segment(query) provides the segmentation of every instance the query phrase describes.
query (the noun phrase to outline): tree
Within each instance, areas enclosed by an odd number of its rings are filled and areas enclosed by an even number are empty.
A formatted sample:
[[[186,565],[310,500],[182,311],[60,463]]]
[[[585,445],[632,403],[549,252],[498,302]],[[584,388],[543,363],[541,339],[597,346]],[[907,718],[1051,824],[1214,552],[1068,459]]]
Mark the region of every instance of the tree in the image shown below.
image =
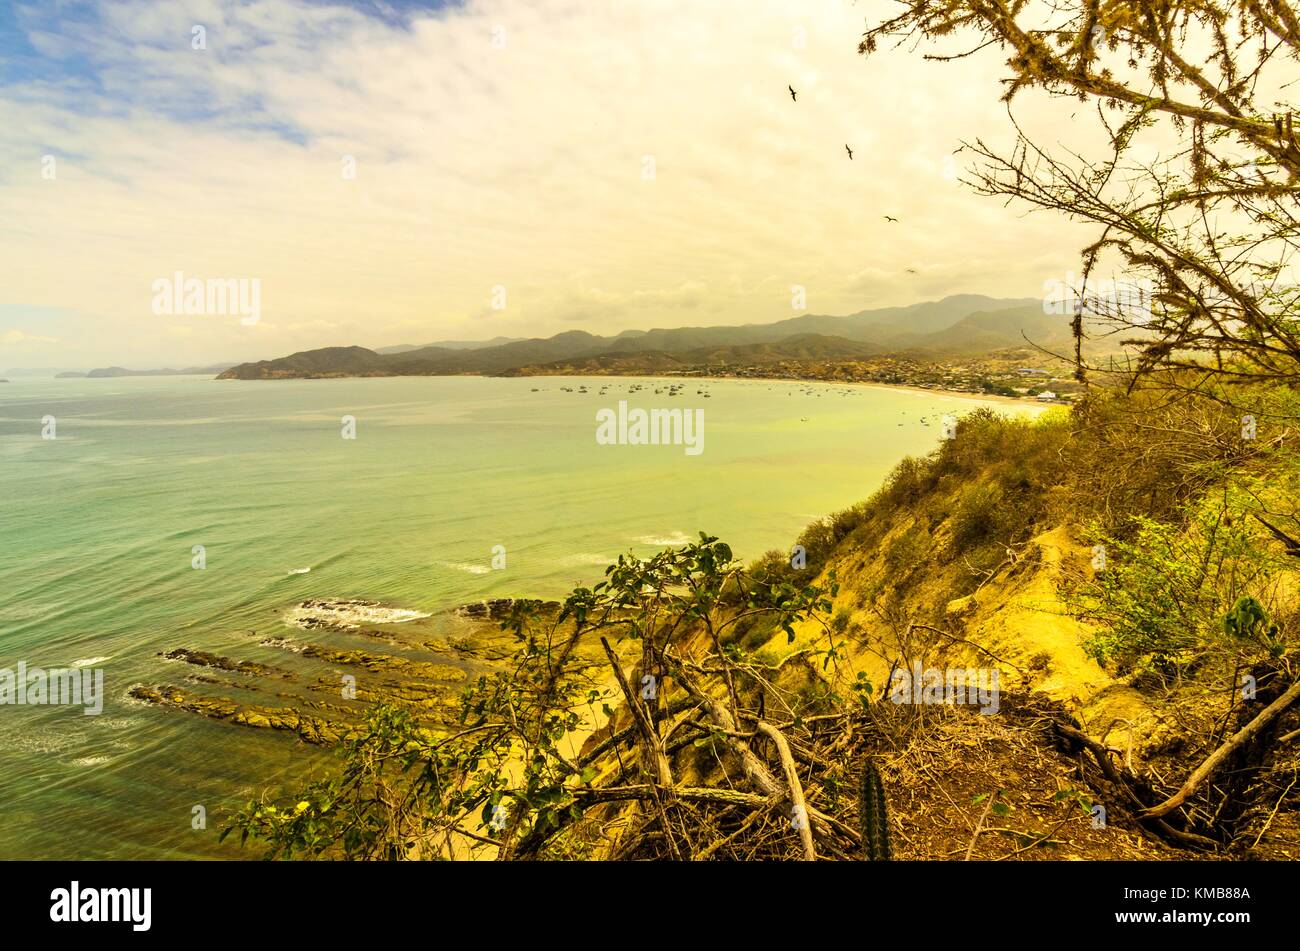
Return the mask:
[[[836,587],[757,578],[732,558],[729,546],[702,533],[699,541],[646,559],[623,555],[594,587],[575,589],[558,610],[548,611],[538,602],[518,602],[501,627],[513,631],[519,647],[507,665],[467,686],[462,698],[459,729],[443,736],[421,728],[403,710],[379,706],[343,745],[340,774],[308,785],[281,803],[251,802],[227,828],[266,842],[273,857],[334,856],[352,859],[459,858],[482,852],[504,859],[581,854],[598,837],[603,854],[697,858],[736,844],[735,830],[764,829],[772,850],[815,858],[818,840],[840,856],[858,846],[861,834],[824,812],[805,791],[791,753],[792,738],[803,752],[834,741],[834,727],[860,711],[832,696],[835,713],[818,717],[818,732],[807,721],[808,705],[774,684],[776,668],[745,656],[733,641],[737,627],[760,622],[793,638],[795,624],[810,620],[825,633],[821,670],[837,671],[841,648],[825,619]],[[736,789],[735,774],[675,776],[671,756],[691,747],[734,759],[746,788]],[[612,834],[593,832],[566,842],[564,834],[610,803],[627,808]],[[610,720],[604,738],[588,742],[578,756],[567,741],[602,708]],[[875,853],[887,852],[882,805],[870,815]],[[611,643],[611,638],[635,649],[631,665]],[[792,665],[809,662],[809,649],[786,658]],[[866,689],[860,677],[846,688],[852,694]]]
[[[1011,150],[996,151],[981,140],[963,145],[979,157],[968,183],[981,193],[1057,211],[1097,227],[1097,238],[1082,250],[1083,266],[1073,317],[1076,376],[1083,381],[1091,369],[1082,348],[1089,330],[1118,336],[1138,352],[1131,378],[1211,379],[1230,383],[1293,382],[1300,378],[1300,294],[1291,282],[1300,192],[1300,152],[1291,100],[1300,51],[1300,13],[1284,0],[900,0],[901,12],[869,28],[859,49],[869,55],[884,41],[914,41],[931,48],[926,58],[945,61],[994,47],[1006,53],[1005,96],[1017,137]],[[1010,104],[1026,90],[1088,104],[1095,109],[1104,149],[1092,155],[1036,143],[1017,121]],[[1127,270],[1119,287],[1096,282],[1100,269],[1118,262]],[[1172,133],[1174,145],[1167,153],[1150,156]]]

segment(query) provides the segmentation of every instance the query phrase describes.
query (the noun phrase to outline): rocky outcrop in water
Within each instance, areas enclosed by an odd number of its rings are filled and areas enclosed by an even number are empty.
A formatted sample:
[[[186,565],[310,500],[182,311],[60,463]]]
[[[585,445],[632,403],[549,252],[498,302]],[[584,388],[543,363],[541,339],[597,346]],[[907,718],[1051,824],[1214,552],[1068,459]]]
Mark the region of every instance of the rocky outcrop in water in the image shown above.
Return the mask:
[[[455,609],[455,615],[462,618],[497,621],[504,620],[509,617],[514,606],[521,599],[507,598],[497,598],[464,604]],[[559,602],[551,601],[537,601],[532,603],[544,611],[555,610],[560,607]]]
[[[128,692],[129,696],[138,701],[197,714],[208,718],[256,728],[264,728],[294,732],[306,742],[321,745],[337,742],[350,731],[350,726],[303,714],[292,708],[277,708],[254,705],[242,705],[226,698],[210,698],[187,693],[175,685],[163,685],[156,687],[136,685]]]
[[[205,651],[177,648],[159,654],[166,659],[182,661],[192,665],[260,677],[275,677],[290,678],[292,675],[285,671],[250,661],[240,661]]]
[[[283,652],[284,665],[241,659],[207,650],[179,647],[159,653],[162,659],[188,664],[196,670],[184,679],[195,690],[166,683],[135,685],[128,694],[139,702],[241,726],[290,732],[313,744],[332,744],[348,734],[372,704],[383,703],[402,707],[433,729],[456,722],[462,686],[471,676],[490,669],[516,649],[513,634],[500,629],[498,621],[509,614],[515,602],[506,598],[466,605],[436,619],[422,613],[360,599],[310,599],[291,608],[283,618],[288,626],[329,636],[330,644],[279,635],[257,636],[257,647]],[[249,693],[274,695],[274,705],[237,698]],[[383,641],[387,649],[377,649],[375,641]]]

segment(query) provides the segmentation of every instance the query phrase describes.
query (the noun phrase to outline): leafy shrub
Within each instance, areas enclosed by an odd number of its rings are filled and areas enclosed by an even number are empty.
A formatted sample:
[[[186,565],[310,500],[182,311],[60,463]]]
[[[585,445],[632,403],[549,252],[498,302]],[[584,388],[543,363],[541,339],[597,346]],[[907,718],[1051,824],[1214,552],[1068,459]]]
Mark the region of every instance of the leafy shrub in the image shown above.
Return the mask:
[[[1270,588],[1276,559],[1257,544],[1239,504],[1220,496],[1186,507],[1187,527],[1142,516],[1133,516],[1127,537],[1110,536],[1095,527],[1089,539],[1102,546],[1106,563],[1091,579],[1066,590],[1067,603],[1076,617],[1099,626],[1097,633],[1084,644],[1085,650],[1101,663],[1113,665],[1121,674],[1146,670],[1168,671],[1186,663],[1199,653],[1216,647],[1232,647],[1231,640],[1241,637],[1224,617],[1230,606],[1239,606],[1226,616],[1244,621],[1248,610],[1239,603],[1253,592],[1258,594]],[[1255,628],[1247,627],[1246,635],[1255,636]]]
[[[1012,528],[1014,517],[1005,506],[1001,487],[995,483],[973,483],[961,494],[951,516],[951,545],[954,553],[960,553],[999,539],[1003,534],[1003,530]]]

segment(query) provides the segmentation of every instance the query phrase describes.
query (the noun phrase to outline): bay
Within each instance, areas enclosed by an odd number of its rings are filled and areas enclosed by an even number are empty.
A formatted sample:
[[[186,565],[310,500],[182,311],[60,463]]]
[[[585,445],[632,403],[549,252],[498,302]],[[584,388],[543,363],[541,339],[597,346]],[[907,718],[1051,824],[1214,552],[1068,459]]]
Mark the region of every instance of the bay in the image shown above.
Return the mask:
[[[429,614],[492,596],[561,597],[576,584],[592,584],[621,551],[644,556],[708,532],[728,542],[743,560],[790,546],[809,521],[867,498],[902,456],[924,454],[939,444],[943,417],[988,404],[1004,412],[1037,414],[1041,407],[905,389],[784,381],[621,378],[401,378],[239,382],[197,377],[18,379],[0,388],[0,667],[82,665],[104,669],[107,698],[102,716],[83,716],[79,707],[0,705],[0,856],[8,858],[169,858],[255,855],[215,840],[219,817],[249,798],[329,766],[330,757],[283,734],[245,729],[141,705],[125,696],[131,685],[175,676],[158,652],[182,645],[254,660],[273,660],[257,639],[288,632],[285,613],[305,598],[362,597]],[[599,445],[597,412],[616,409],[620,400],[635,408],[703,409],[704,451],[690,455],[679,445]],[[42,439],[43,417],[54,417],[56,439]],[[207,829],[194,829],[195,806],[207,816]],[[344,439],[345,416],[355,419],[355,439]],[[195,546],[202,546],[204,568],[195,569]]]

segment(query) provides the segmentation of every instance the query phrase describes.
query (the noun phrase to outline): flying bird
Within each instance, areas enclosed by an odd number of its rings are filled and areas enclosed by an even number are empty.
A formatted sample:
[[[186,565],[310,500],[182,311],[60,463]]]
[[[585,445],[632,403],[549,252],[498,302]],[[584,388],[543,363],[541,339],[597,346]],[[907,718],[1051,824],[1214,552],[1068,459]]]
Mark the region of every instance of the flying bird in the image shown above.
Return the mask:
[[[851,161],[853,158],[853,151],[846,143],[845,147],[847,152]]]
[[[916,274],[917,270],[913,268],[907,268],[906,271],[910,274]]]
[[[883,216],[886,221],[897,223],[899,219],[888,215]]]
[[[793,101],[797,101],[797,94],[793,87],[788,85],[789,90]]]

